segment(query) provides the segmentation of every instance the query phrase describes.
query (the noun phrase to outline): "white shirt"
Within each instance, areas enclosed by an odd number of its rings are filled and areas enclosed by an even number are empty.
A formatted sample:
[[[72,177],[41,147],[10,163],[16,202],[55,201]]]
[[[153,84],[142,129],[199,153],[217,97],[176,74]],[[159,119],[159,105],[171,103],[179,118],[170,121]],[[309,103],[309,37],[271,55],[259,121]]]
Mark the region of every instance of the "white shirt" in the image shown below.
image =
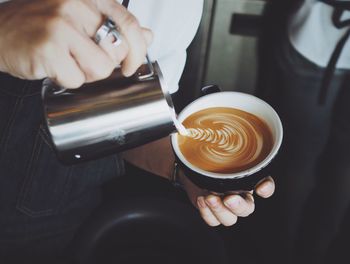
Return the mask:
[[[142,26],[149,28],[153,31],[154,37],[148,53],[152,60],[157,60],[171,93],[175,92],[178,88],[178,84],[184,68],[186,59],[186,50],[193,39],[198,28],[201,19],[203,7],[203,0],[130,0],[129,7],[130,12],[136,16]]]
[[[184,68],[186,59],[186,50],[194,37],[201,19],[203,7],[203,0],[130,0],[129,7],[130,12],[134,14],[142,26],[152,30],[154,37],[153,41],[149,49],[148,53],[151,60],[157,60],[159,64],[165,80],[171,93],[178,91],[178,84]],[[7,0],[0,0],[1,3]]]
[[[292,18],[289,24],[289,33],[290,41],[297,51],[309,60],[322,67],[326,67],[335,48],[339,40],[345,33],[346,29],[337,29],[333,24],[331,20],[334,8],[326,4],[312,0],[305,0],[303,5]],[[337,68],[350,69],[350,41],[347,41],[343,49],[341,56],[338,61]],[[346,11],[343,14],[342,19],[346,19],[350,18],[350,12]]]

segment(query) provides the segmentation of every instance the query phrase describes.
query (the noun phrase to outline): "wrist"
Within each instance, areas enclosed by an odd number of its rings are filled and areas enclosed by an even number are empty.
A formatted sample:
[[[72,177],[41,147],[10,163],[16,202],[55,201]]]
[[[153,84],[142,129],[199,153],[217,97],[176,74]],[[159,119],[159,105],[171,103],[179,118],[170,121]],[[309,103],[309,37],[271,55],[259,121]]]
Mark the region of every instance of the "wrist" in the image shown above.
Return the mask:
[[[2,48],[1,41],[0,42],[0,72],[8,73],[8,70],[6,69],[4,57],[3,57],[4,55],[1,51],[5,50]]]

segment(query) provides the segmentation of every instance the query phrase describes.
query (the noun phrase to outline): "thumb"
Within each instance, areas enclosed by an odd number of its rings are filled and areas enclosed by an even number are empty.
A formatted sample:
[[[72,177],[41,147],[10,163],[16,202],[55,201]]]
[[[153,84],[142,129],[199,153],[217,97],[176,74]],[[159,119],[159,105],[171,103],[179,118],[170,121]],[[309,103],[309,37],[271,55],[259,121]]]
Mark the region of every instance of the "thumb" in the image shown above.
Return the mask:
[[[275,184],[273,178],[270,176],[265,178],[260,182],[259,182],[255,189],[256,193],[260,196],[264,198],[268,198],[273,195],[273,194],[275,190]]]

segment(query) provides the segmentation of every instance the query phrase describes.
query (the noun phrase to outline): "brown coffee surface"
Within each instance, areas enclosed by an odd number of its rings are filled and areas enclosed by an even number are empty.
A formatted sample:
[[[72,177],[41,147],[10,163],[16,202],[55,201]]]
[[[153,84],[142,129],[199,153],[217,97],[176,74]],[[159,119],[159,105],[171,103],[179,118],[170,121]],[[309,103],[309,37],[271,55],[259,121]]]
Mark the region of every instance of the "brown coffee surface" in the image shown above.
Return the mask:
[[[215,107],[202,110],[192,114],[184,120],[183,124],[190,132],[188,136],[184,136],[178,135],[178,142],[180,150],[184,156],[190,163],[196,167],[209,172],[224,173],[233,173],[245,170],[256,165],[266,158],[273,146],[273,136],[267,124],[262,120],[256,116],[247,112],[235,108]]]

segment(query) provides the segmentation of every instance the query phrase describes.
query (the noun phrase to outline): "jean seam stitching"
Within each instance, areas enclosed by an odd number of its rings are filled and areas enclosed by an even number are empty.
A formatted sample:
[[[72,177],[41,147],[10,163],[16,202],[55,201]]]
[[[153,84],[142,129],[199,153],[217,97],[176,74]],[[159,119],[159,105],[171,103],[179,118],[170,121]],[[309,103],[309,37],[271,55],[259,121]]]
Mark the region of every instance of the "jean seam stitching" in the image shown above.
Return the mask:
[[[43,213],[48,214],[52,213],[53,209],[44,210],[39,212],[35,212],[30,209],[24,204],[25,198],[28,194],[29,192],[29,188],[26,188],[29,186],[33,179],[33,167],[39,156],[42,144],[43,143],[39,140],[40,136],[38,132],[35,139],[34,147],[33,145],[33,150],[30,157],[28,166],[26,170],[28,172],[28,176],[24,178],[20,192],[20,197],[17,203],[16,208],[21,211],[32,216],[39,216],[45,214]],[[36,156],[35,153],[39,153]]]
[[[64,184],[63,190],[64,190],[59,202],[58,202],[56,207],[54,208],[44,210],[34,211],[28,207],[25,203],[25,199],[32,191],[30,186],[34,178],[34,167],[40,156],[43,144],[45,144],[44,140],[40,134],[40,127],[36,136],[35,141],[30,159],[29,158],[29,163],[26,170],[28,172],[28,176],[24,179],[20,193],[20,196],[17,203],[16,208],[22,212],[30,216],[34,217],[47,216],[53,214],[62,208],[62,206],[64,203],[68,193],[71,190],[66,187],[70,185],[69,184],[70,180],[72,171],[72,167],[69,167],[69,171],[67,173],[67,178]]]
[[[49,137],[50,139],[50,136],[45,130],[42,124],[39,127],[39,132],[40,136],[44,142],[50,149],[51,151],[55,152],[55,151],[51,144],[48,140]]]
[[[26,98],[36,96],[40,94],[42,92],[40,91],[36,92],[35,92],[28,94],[27,94],[22,97]]]
[[[125,172],[124,163],[124,161],[118,154],[114,156],[116,169],[116,173],[117,173],[116,177],[122,176]]]
[[[12,112],[6,126],[4,130],[4,136],[0,143],[0,146],[2,146],[3,153],[7,152],[6,151],[9,138],[10,134],[11,134],[10,131],[11,131],[19,109],[19,105],[22,104],[22,98],[18,97],[16,98],[16,102]]]
[[[73,169],[73,168],[71,165],[68,170],[65,183],[63,189],[63,193],[58,206],[56,210],[56,211],[61,210],[63,206],[66,201],[66,199],[65,199],[69,193],[70,193],[72,189],[72,185],[69,185],[70,181],[71,183],[71,177]]]
[[[40,127],[36,137],[35,142],[30,160],[30,164],[29,164],[27,169],[29,176],[24,180],[20,194],[20,198],[17,204],[17,209],[28,215],[33,217],[37,217],[46,216],[54,214],[61,209],[65,201],[65,199],[71,190],[71,188],[67,188],[71,180],[72,166],[69,167],[63,189],[63,193],[58,204],[54,209],[50,209],[35,211],[32,210],[25,205],[25,199],[31,191],[30,184],[33,180],[34,175],[33,171],[33,167],[39,158],[42,147],[45,142],[44,140],[39,140],[44,138],[40,134]],[[35,153],[39,154],[35,158]]]
[[[18,98],[22,98],[27,96],[25,95],[23,95],[23,91],[22,89],[21,94],[16,93],[12,93],[6,90],[7,89],[0,88],[0,91],[5,94],[9,96],[15,97]],[[28,87],[28,83],[25,83],[23,87],[27,88]]]
[[[19,110],[20,106],[23,102],[23,96],[25,92],[25,91],[29,86],[29,82],[25,82],[21,91],[21,95],[19,96],[10,95],[10,96],[14,96],[16,98],[16,102],[12,113],[6,126],[4,130],[5,131],[3,139],[4,140],[0,140],[0,146],[2,146],[3,152],[4,153],[5,153],[7,148],[7,144],[9,137],[11,133],[9,132],[11,131],[17,114]]]

